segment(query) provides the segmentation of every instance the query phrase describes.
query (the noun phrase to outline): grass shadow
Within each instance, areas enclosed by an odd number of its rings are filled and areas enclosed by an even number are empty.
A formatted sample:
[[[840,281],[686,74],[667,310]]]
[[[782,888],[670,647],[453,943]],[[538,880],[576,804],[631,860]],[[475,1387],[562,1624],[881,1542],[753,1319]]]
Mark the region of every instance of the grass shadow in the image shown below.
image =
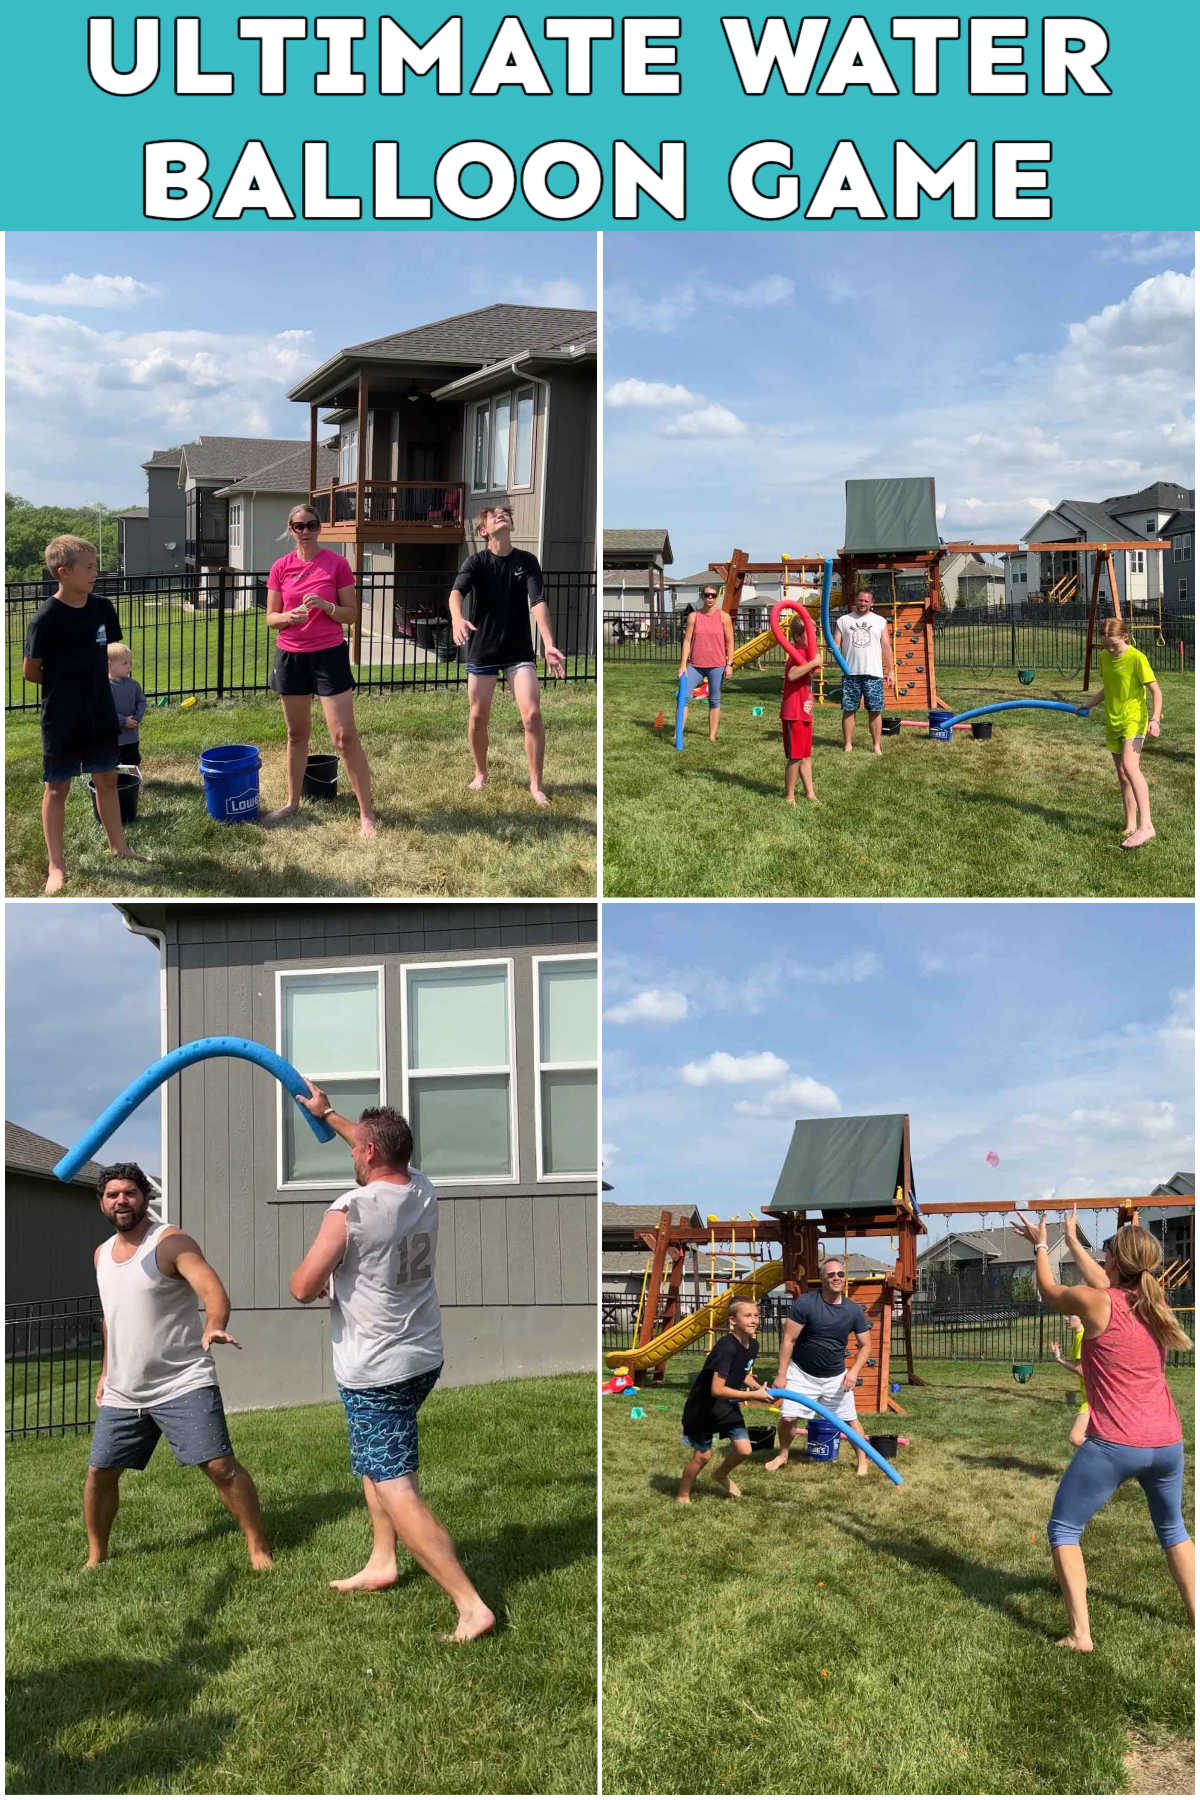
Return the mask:
[[[299,1549],[320,1530],[348,1515],[363,1510],[362,1492],[335,1488],[303,1496],[283,1506],[264,1507],[264,1526],[274,1555]],[[238,1539],[238,1527],[222,1512],[206,1527],[183,1539],[147,1542],[139,1548],[146,1553],[173,1553],[231,1537]]]
[[[510,1527],[495,1536],[457,1537],[456,1546],[460,1561],[486,1601],[502,1620],[506,1613],[506,1598],[513,1590],[544,1575],[597,1555],[597,1519],[594,1511],[557,1522],[552,1532],[533,1526]],[[428,1577],[409,1562],[403,1569],[391,1594],[399,1593],[412,1584],[427,1581]]]
[[[1063,1469],[1047,1463],[1034,1461],[1011,1455],[984,1456],[957,1452],[953,1455],[955,1461],[971,1466],[1024,1473],[1037,1477],[1056,1477],[1062,1475]]]

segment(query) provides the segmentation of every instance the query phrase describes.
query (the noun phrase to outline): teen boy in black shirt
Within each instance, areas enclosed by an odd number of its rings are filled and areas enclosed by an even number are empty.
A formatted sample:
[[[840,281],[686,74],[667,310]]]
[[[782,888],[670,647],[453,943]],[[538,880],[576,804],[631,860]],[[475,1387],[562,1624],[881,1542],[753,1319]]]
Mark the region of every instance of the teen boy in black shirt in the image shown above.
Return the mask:
[[[546,665],[556,679],[562,679],[566,658],[553,642],[548,606],[543,595],[542,571],[536,557],[511,545],[512,513],[504,504],[484,510],[475,521],[476,532],[486,538],[486,548],[467,557],[456,576],[449,603],[454,642],[468,648],[469,741],[476,770],[468,790],[481,791],[487,780],[488,724],[497,678],[507,678],[522,719],[532,798],[540,806],[550,805],[542,784],[545,738],[531,627],[535,623],[541,635]],[[463,616],[463,600],[469,594],[475,598],[471,620]]]
[[[730,1448],[712,1478],[713,1485],[731,1497],[741,1498],[741,1492],[731,1479],[731,1472],[752,1453],[739,1401],[771,1407],[772,1398],[751,1372],[759,1348],[754,1334],[759,1323],[758,1303],[741,1299],[730,1304],[727,1334],[717,1342],[691,1386],[683,1411],[682,1436],[694,1452],[683,1473],[676,1498],[679,1504],[689,1504],[693,1483],[710,1458],[715,1434],[730,1439]]]
[[[74,777],[92,775],[98,809],[112,855],[132,858],[121,824],[117,779],[119,728],[108,679],[107,644],[122,640],[119,622],[111,602],[91,592],[97,573],[97,551],[83,539],[60,535],[46,547],[45,563],[58,582],[57,592],[40,606],[29,623],[24,643],[23,678],[43,688],[41,719],[44,789],[42,815],[49,865],[45,894],[59,893],[66,880],[64,833],[66,802]]]

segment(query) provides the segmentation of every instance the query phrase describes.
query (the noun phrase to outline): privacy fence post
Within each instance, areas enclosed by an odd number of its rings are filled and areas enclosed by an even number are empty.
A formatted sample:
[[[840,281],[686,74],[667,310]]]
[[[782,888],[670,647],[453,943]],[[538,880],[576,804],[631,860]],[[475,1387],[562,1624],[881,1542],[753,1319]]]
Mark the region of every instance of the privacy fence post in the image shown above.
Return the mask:
[[[227,569],[221,568],[218,572],[217,641],[217,659],[216,682],[217,697],[222,698],[224,694],[225,672],[225,647],[227,599],[231,575]]]

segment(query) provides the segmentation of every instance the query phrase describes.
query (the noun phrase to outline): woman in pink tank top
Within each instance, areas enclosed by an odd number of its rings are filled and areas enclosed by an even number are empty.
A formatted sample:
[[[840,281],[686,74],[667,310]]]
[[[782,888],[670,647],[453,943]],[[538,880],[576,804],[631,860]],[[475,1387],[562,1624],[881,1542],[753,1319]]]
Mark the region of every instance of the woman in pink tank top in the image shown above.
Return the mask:
[[[685,683],[686,700],[690,697],[706,678],[709,686],[709,738],[713,743],[717,739],[721,701],[721,687],[724,676],[731,672],[734,643],[732,619],[719,605],[720,589],[716,584],[702,588],[701,595],[703,610],[690,612],[685,627],[678,678]],[[685,700],[682,723],[686,726],[687,707]]]
[[[1194,1628],[1194,1551],[1181,1511],[1184,1466],[1181,1423],[1165,1378],[1166,1351],[1190,1348],[1190,1341],[1172,1314],[1156,1273],[1163,1256],[1157,1240],[1134,1224],[1123,1225],[1105,1246],[1103,1267],[1081,1245],[1073,1209],[1066,1227],[1068,1246],[1083,1278],[1082,1285],[1066,1286],[1053,1281],[1044,1225],[1018,1216],[1017,1230],[1034,1245],[1038,1289],[1043,1300],[1062,1315],[1077,1314],[1084,1322],[1081,1371],[1088,1404],[1088,1430],[1057,1488],[1048,1527],[1055,1569],[1068,1614],[1068,1633],[1059,1645],[1081,1652],[1093,1649],[1081,1540],[1083,1529],[1128,1478],[1136,1479],[1146,1495],[1155,1531]]]

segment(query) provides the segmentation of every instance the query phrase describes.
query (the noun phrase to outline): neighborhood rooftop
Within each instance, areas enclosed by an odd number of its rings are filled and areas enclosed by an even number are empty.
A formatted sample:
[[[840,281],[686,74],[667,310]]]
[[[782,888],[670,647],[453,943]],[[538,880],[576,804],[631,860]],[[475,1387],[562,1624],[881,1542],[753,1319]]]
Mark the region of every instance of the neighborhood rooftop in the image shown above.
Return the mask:
[[[55,1164],[65,1155],[66,1147],[6,1119],[5,1166],[7,1170],[42,1176],[53,1177]],[[72,1184],[93,1188],[101,1165],[93,1161],[83,1164]]]
[[[493,362],[528,351],[558,349],[590,340],[596,334],[597,318],[595,311],[497,304],[347,347],[337,354],[367,358]]]

